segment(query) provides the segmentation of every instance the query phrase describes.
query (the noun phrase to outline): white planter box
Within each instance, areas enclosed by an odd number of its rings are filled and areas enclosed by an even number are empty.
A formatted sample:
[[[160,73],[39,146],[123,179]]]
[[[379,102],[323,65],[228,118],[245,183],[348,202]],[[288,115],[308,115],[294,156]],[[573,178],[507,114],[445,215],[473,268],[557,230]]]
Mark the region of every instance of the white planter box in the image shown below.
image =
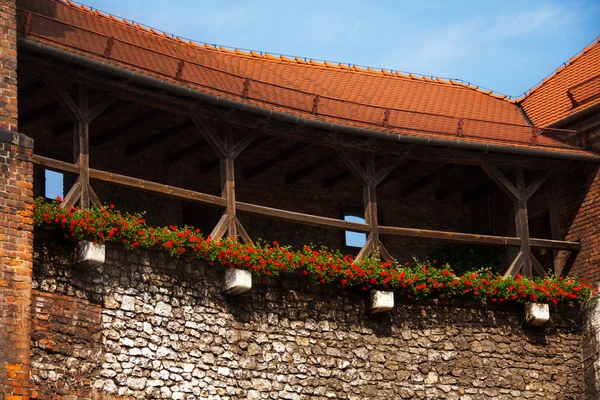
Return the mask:
[[[549,309],[549,305],[540,303],[529,303],[531,302],[525,304],[525,323],[530,326],[538,326],[542,325],[548,321],[550,316]]]
[[[394,308],[394,292],[390,291],[371,290],[371,303],[370,307],[371,313],[379,313],[388,311]]]
[[[105,260],[105,246],[101,244],[95,244],[90,241],[80,241],[77,245],[75,256],[75,264],[79,266],[86,267],[98,267],[104,264]]]
[[[252,276],[250,272],[245,270],[230,268],[225,271],[224,286],[224,293],[232,295],[240,294],[247,291],[251,289],[252,285]]]

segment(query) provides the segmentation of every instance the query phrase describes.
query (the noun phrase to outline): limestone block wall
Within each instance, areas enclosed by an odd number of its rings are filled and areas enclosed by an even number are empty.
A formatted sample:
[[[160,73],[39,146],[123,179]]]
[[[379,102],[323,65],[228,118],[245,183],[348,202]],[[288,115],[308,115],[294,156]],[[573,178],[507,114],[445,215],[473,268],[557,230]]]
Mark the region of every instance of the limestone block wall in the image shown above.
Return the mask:
[[[522,326],[523,310],[519,305],[479,305],[462,301],[407,303],[399,298],[393,313],[374,316],[366,313],[366,292],[309,286],[302,278],[259,279],[249,293],[235,297],[222,295],[219,287],[222,272],[203,264],[174,261],[162,252],[131,253],[118,246],[108,246],[106,265],[93,271],[73,268],[69,255],[75,245],[56,231],[36,230],[33,283],[32,383],[39,398],[234,399],[282,398],[287,399],[329,398],[358,399],[397,398],[496,399],[584,399],[582,340],[578,309],[552,309],[552,320],[546,327],[533,329]]]

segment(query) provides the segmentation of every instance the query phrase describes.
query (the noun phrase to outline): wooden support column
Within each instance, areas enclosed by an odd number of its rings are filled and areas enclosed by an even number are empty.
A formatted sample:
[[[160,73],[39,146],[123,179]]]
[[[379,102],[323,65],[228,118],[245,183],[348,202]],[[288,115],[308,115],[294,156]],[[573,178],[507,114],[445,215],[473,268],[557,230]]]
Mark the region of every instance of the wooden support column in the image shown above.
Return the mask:
[[[213,127],[196,114],[192,112],[191,119],[220,159],[221,185],[221,195],[226,201],[226,207],[221,218],[211,233],[211,237],[215,240],[220,240],[223,236],[230,237],[236,237],[239,235],[244,242],[247,243],[253,242],[237,217],[235,193],[235,167],[234,160],[261,134],[262,128],[260,127],[251,131],[237,143],[234,146],[233,139],[232,128],[230,124],[225,123],[223,138],[219,136]]]
[[[529,225],[528,218],[527,201],[546,181],[550,176],[553,171],[547,171],[540,175],[527,187],[525,183],[524,173],[522,168],[517,168],[516,179],[516,186],[499,170],[495,166],[485,165],[481,167],[490,177],[513,201],[514,206],[515,226],[516,235],[520,240],[519,250],[512,263],[505,273],[505,276],[515,276],[520,272],[525,276],[529,278],[533,278],[533,268],[541,276],[546,276],[547,274],[536,258],[531,252],[531,242],[529,234]]]
[[[101,205],[100,201],[92,188],[90,184],[89,169],[89,124],[112,104],[118,100],[117,96],[113,94],[109,94],[101,100],[92,108],[89,107],[87,85],[82,82],[78,84],[78,103],[75,102],[64,87],[55,76],[48,74],[43,78],[48,85],[53,89],[62,108],[69,113],[73,121],[73,157],[78,168],[79,177],[71,189],[65,196],[63,203],[64,206],[74,206],[79,203],[80,208],[89,208],[92,204],[97,206]]]
[[[388,260],[392,259],[391,255],[382,243],[380,239],[380,234],[377,209],[377,198],[376,189],[379,184],[385,179],[388,174],[398,167],[403,161],[400,159],[394,159],[379,171],[376,171],[375,164],[375,158],[373,152],[367,152],[365,160],[365,168],[358,162],[342,147],[337,147],[336,150],[352,172],[363,184],[364,212],[365,223],[369,226],[369,231],[367,240],[357,256],[355,260],[359,260],[370,255]]]

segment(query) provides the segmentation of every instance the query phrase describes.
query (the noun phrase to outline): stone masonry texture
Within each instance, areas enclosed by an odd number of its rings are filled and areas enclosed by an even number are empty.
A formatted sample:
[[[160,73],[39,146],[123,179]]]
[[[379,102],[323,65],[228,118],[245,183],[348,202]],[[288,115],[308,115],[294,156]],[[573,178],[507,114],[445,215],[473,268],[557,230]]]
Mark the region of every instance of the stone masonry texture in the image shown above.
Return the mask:
[[[584,399],[582,352],[579,309],[552,309],[552,319],[546,327],[533,329],[522,326],[523,312],[521,305],[484,306],[463,301],[406,303],[399,298],[392,314],[372,316],[366,312],[367,292],[323,287],[316,288],[297,278],[256,279],[251,292],[235,297],[221,294],[222,272],[205,264],[174,260],[163,252],[127,252],[121,246],[108,245],[106,264],[95,270],[82,270],[72,265],[71,256],[75,243],[64,238],[61,232],[41,229],[36,230],[33,283],[32,383],[39,399],[103,398],[174,399],[344,398],[349,399],[405,398],[488,399]]]

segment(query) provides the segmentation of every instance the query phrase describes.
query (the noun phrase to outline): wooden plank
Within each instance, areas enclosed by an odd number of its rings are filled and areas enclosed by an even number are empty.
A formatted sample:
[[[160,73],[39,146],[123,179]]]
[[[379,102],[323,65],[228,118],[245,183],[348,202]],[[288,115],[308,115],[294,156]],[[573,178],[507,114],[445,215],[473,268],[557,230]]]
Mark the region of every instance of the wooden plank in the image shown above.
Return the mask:
[[[344,161],[346,165],[358,180],[363,184],[368,184],[372,177],[368,177],[366,172],[364,168],[360,164],[344,147],[340,146],[336,146],[336,150],[340,156],[340,158]]]
[[[76,174],[80,173],[79,172],[79,167],[75,164],[54,159],[34,154],[31,160],[36,164],[46,168],[53,169],[60,171]]]
[[[226,206],[226,201],[221,197],[215,196],[180,188],[94,169],[90,169],[90,178],[106,181],[148,191],[167,195],[192,201],[218,206]],[[353,222],[278,209],[236,201],[236,209],[258,215],[262,215],[274,219],[322,227],[328,227],[333,229],[369,232],[370,228],[367,224]],[[379,225],[380,234],[442,240],[454,242],[506,246],[520,246],[520,237],[506,237],[408,228],[384,226]],[[576,251],[581,248],[580,243],[576,242],[531,238],[531,246],[535,247],[570,250]],[[37,155],[33,155],[33,162],[44,167],[66,172],[77,173],[79,169],[76,165]]]
[[[73,123],[72,121],[61,124],[52,127],[52,135],[56,137],[62,136],[72,132]],[[104,111],[105,115],[121,108],[127,105],[128,103],[120,100],[114,103],[107,107]]]
[[[52,102],[36,108],[26,113],[23,113],[19,118],[19,125],[24,126],[29,124],[37,120],[50,116],[56,115],[56,113],[62,109],[59,103]],[[71,115],[71,119],[73,118]]]
[[[516,178],[519,195],[518,199],[514,201],[515,213],[515,222],[516,234],[521,240],[520,251],[522,254],[522,259],[523,263],[522,274],[529,278],[533,277],[531,256],[529,236],[529,229],[528,218],[527,201],[522,197],[525,190],[525,183],[523,169],[518,169]]]
[[[246,243],[252,243],[251,237],[249,235],[236,215],[235,220],[237,226],[238,232],[238,233],[245,244]]]
[[[237,237],[236,212],[235,189],[235,178],[234,159],[230,157],[221,159],[220,161],[221,169],[221,196],[227,200],[227,204],[225,212],[229,216],[227,232],[229,237]],[[232,128],[228,123],[225,127],[225,140],[224,142],[226,153],[231,155],[233,148]]]
[[[214,129],[207,121],[193,113],[190,117],[196,126],[213,149],[213,150],[219,158],[225,158],[229,155],[222,140]]]
[[[80,121],[84,119],[84,116],[75,102],[71,97],[64,87],[60,82],[57,77],[46,72],[43,77],[44,80],[47,85],[52,88],[61,107],[76,121]]]
[[[440,167],[429,173],[425,175],[408,185],[402,188],[400,192],[401,197],[407,197],[411,195],[432,183],[455,166],[453,165]]]
[[[519,272],[521,269],[523,265],[523,254],[520,250],[515,257],[515,258],[507,270],[504,274],[504,277],[512,276],[516,276]]]
[[[296,223],[313,226],[323,227],[341,230],[349,230],[361,232],[369,232],[370,229],[368,225],[364,224],[326,217],[317,216],[303,213],[272,208],[238,201],[236,204],[236,210],[267,217],[272,219]]]
[[[539,189],[549,178],[553,172],[552,170],[546,170],[531,183],[529,185],[524,191],[522,195],[525,200],[528,200],[532,195],[536,193]]]
[[[366,153],[365,166],[365,175],[367,183],[363,185],[363,191],[364,209],[365,223],[370,226],[371,251],[377,255],[379,255],[378,251],[380,242],[379,237],[377,202],[376,187],[374,180],[375,174],[375,161],[374,154],[369,152],[370,153]]]
[[[220,240],[227,231],[229,225],[229,221],[231,217],[228,213],[224,213],[221,217],[220,219],[211,233],[210,236],[213,240]]]
[[[216,206],[226,206],[226,200],[221,197],[185,189],[141,179],[93,169],[90,169],[90,178],[97,179],[138,189],[151,192],[158,193],[174,197]]]
[[[353,174],[349,169],[345,169],[337,174],[323,180],[323,188],[327,189],[331,189],[332,188],[354,175]]]
[[[81,188],[82,184],[79,178],[76,182],[65,196],[63,200],[62,206],[65,207],[71,207],[75,206],[81,195]]]
[[[97,195],[93,189],[91,185],[90,184],[88,188],[91,202],[91,203],[97,207],[101,207],[102,205]]]
[[[176,135],[194,127],[194,123],[190,120],[187,120],[169,128],[165,130],[152,135],[136,142],[127,145],[125,151],[127,155],[133,155],[138,153],[159,143],[171,138]],[[206,143],[203,139],[201,142]]]
[[[383,244],[381,241],[379,241],[378,246],[380,257],[381,259],[385,261],[389,261],[394,259],[387,249]]]
[[[266,159],[252,167],[247,168],[243,170],[244,179],[251,179],[265,172],[280,162],[288,159],[295,155],[301,151],[312,145],[309,143],[300,142],[293,145],[287,149],[267,159]]]
[[[532,265],[535,270],[538,274],[538,275],[542,277],[546,277],[548,276],[546,272],[535,256],[534,257],[533,253],[530,253],[530,260],[532,261]]]
[[[519,200],[521,195],[517,189],[505,176],[497,167],[490,165],[482,165],[482,168],[488,175],[513,201]]]
[[[294,171],[286,175],[285,180],[287,184],[293,184],[317,171],[324,166],[333,162],[340,156],[335,152],[331,152],[325,156]]]
[[[146,125],[159,119],[164,117],[162,110],[152,110],[146,112],[107,131],[99,135],[94,136],[91,140],[92,146],[100,146],[120,136],[134,128],[136,128],[142,125]]]
[[[80,207],[86,209],[90,208],[90,199],[89,190],[90,186],[89,179],[89,128],[88,107],[88,98],[87,85],[81,82],[78,87],[79,96],[78,97],[78,104],[79,118],[77,131],[78,135],[74,135],[74,159],[79,167],[79,180],[82,182],[80,200]]]
[[[385,178],[390,174],[400,167],[409,165],[409,161],[398,158],[394,158],[391,160],[375,174],[374,181],[376,186],[380,185]]]
[[[203,139],[200,139],[190,145],[175,151],[164,156],[163,165],[167,166],[177,162],[194,153],[202,149],[208,145],[207,141]],[[218,166],[218,159],[217,164]]]
[[[235,159],[253,143],[257,139],[262,135],[266,126],[262,125],[257,128],[253,129],[248,133],[239,141],[233,146],[231,153],[231,158]]]
[[[111,93],[107,95],[91,108],[89,110],[87,114],[87,118],[89,122],[93,121],[95,119],[112,105],[116,103],[119,99],[118,95],[114,93]]]
[[[367,257],[373,253],[374,248],[373,241],[369,235],[368,239],[367,240],[353,261],[357,262],[366,257]]]

